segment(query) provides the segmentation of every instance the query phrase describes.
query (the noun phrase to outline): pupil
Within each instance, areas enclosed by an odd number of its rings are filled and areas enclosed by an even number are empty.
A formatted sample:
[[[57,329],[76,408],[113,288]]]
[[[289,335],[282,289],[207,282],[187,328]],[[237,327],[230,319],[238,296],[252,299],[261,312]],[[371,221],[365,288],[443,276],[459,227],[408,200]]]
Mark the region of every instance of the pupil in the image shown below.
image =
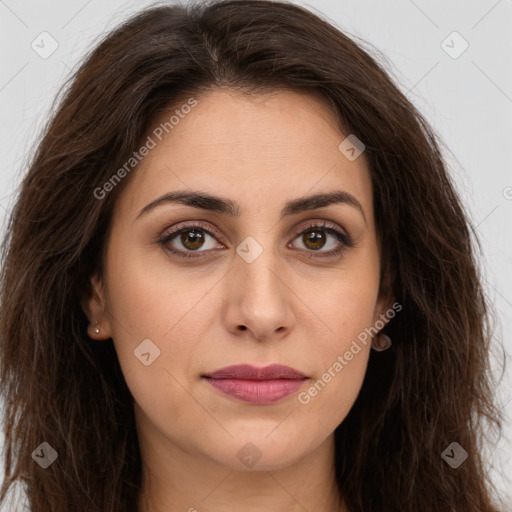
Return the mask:
[[[204,238],[201,232],[194,230],[190,230],[181,234],[181,240],[184,246],[192,250],[200,248],[204,242]],[[305,244],[306,246],[314,249],[318,249],[322,247],[325,243],[325,234],[322,232],[318,232],[312,231],[304,234]]]
[[[191,230],[181,234],[181,240],[184,246],[190,249],[196,249],[200,248],[204,239],[202,234],[199,231]]]
[[[325,234],[322,232],[318,232],[312,231],[314,232],[308,232],[310,233],[303,235],[306,237],[305,244],[306,246],[311,248],[318,249],[322,247],[325,243]],[[314,246],[307,245],[311,243]]]

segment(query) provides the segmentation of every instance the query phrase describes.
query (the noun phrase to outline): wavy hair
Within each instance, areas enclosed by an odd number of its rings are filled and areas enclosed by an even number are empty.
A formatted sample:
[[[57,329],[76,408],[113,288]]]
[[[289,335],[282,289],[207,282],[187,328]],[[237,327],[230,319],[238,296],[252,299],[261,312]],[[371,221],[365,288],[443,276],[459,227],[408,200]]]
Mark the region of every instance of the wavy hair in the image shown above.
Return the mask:
[[[141,10],[104,37],[88,55],[61,92],[22,181],[3,241],[0,299],[1,396],[4,402],[5,475],[0,494],[1,502],[15,483],[22,482],[32,512],[135,512],[143,475],[131,398],[111,340],[92,344],[86,333],[88,321],[80,305],[94,271],[101,276],[113,205],[130,175],[100,201],[94,193],[137,150],[157,116],[188,96],[199,97],[220,86],[248,95],[287,90],[322,96],[338,117],[340,133],[353,134],[364,143],[374,194],[374,209],[382,262],[381,288],[387,287],[404,309],[383,329],[394,340],[391,351],[371,354],[362,388],[346,419],[335,429],[335,469],[340,492],[351,512],[497,512],[483,454],[484,435],[489,428],[501,431],[502,416],[493,401],[493,382],[488,371],[492,325],[489,302],[484,292],[476,258],[475,232],[452,183],[440,149],[439,137],[395,84],[384,64],[327,20],[302,7],[281,1],[230,0],[188,5],[157,5]],[[455,470],[440,455],[454,441],[468,452],[468,459]],[[44,470],[31,456],[44,440],[58,453],[57,461]]]

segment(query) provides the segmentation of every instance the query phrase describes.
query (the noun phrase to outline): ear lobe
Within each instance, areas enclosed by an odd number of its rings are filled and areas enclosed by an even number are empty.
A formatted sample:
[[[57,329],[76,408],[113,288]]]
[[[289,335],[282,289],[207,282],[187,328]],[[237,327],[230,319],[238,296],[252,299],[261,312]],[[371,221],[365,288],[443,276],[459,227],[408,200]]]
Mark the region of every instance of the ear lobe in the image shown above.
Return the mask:
[[[96,340],[104,340],[112,337],[109,319],[106,308],[106,303],[104,297],[104,293],[103,284],[96,274],[91,276],[90,280],[87,284],[86,289],[82,291],[82,294],[80,302],[81,306],[89,321],[88,332],[89,337]]]

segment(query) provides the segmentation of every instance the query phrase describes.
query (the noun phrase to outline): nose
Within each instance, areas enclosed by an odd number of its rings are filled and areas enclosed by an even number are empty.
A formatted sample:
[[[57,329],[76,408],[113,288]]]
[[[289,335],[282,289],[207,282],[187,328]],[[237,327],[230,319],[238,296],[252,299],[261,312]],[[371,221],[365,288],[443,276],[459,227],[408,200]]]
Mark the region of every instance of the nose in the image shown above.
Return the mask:
[[[228,275],[227,294],[223,314],[226,327],[229,331],[239,336],[249,336],[259,341],[278,337],[282,338],[290,332],[293,326],[293,315],[292,308],[293,294],[287,281],[287,276],[283,266],[277,260],[275,252],[269,249],[265,249],[254,261],[249,262],[237,255],[232,268]]]

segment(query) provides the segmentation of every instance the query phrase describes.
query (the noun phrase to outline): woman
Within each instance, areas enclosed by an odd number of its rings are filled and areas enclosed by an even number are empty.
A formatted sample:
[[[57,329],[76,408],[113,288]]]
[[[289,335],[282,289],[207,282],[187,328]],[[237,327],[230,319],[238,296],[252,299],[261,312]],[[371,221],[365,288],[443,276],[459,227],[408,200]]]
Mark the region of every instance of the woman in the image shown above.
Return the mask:
[[[285,2],[220,1],[193,7],[164,6],[143,10],[107,37],[82,64],[47,128],[20,191],[5,240],[0,318],[2,391],[5,403],[6,471],[1,498],[15,481],[23,482],[32,512],[227,510],[382,512],[401,511],[496,511],[481,451],[483,428],[501,427],[486,367],[490,338],[488,308],[477,271],[469,221],[449,178],[432,129],[371,56],[333,26],[302,8]]]

